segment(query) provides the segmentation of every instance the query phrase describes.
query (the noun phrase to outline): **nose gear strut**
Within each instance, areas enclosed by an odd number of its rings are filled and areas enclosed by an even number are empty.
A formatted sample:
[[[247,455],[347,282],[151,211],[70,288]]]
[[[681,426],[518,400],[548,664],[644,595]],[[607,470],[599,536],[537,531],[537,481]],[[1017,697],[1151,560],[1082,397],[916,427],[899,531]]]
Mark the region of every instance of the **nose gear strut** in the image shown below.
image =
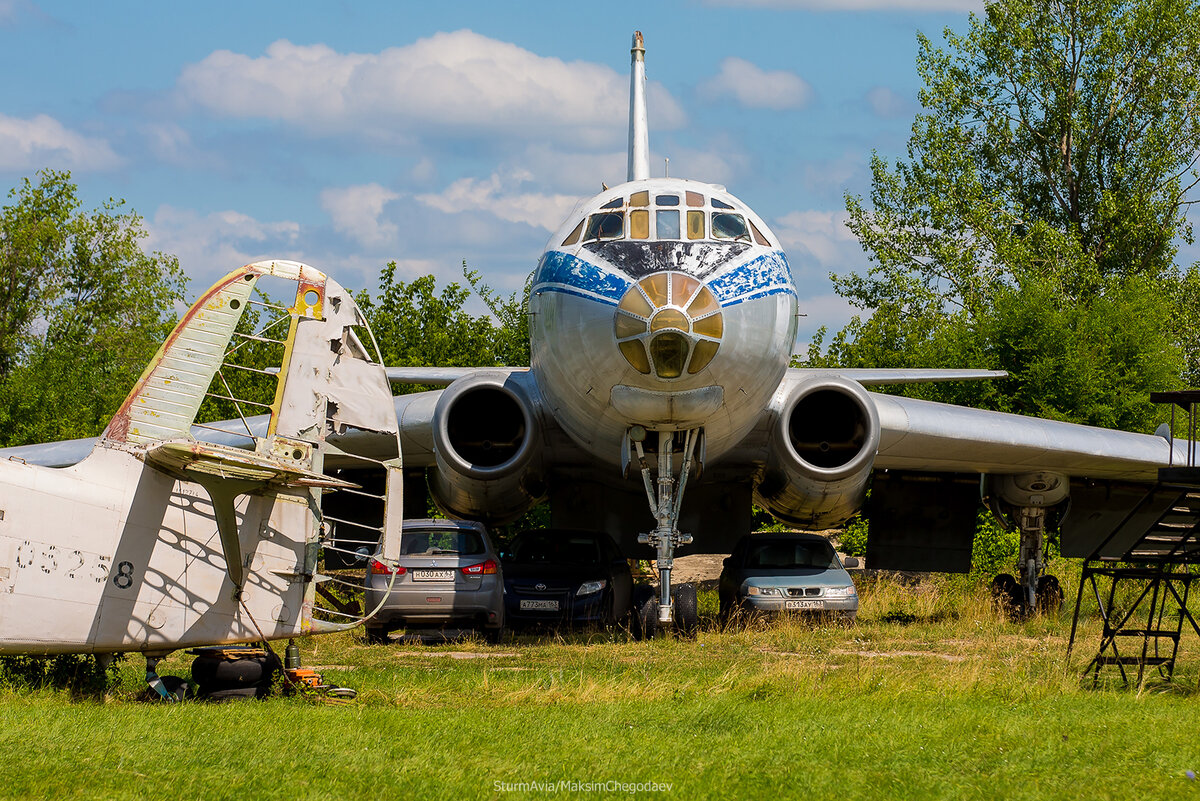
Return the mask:
[[[630,430],[629,437],[637,454],[651,512],[657,523],[655,530],[638,535],[639,543],[651,545],[656,551],[656,564],[660,577],[660,589],[658,613],[658,622],[661,627],[668,627],[675,623],[675,610],[671,590],[671,575],[676,547],[692,543],[692,535],[678,531],[678,521],[683,495],[691,469],[697,441],[700,436],[700,429],[691,429],[684,431],[683,460],[678,480],[673,477],[673,445],[676,432],[664,429],[658,430],[658,466],[656,483],[651,481],[651,469],[644,450],[645,429],[636,426]]]

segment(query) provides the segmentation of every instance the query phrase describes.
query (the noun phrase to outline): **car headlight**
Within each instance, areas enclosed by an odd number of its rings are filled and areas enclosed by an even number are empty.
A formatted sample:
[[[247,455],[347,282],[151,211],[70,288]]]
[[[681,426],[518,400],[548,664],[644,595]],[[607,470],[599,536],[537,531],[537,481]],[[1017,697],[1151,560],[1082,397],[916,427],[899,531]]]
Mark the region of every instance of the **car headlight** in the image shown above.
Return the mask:
[[[747,589],[747,594],[751,596],[761,595],[765,596],[778,595],[780,591],[776,588],[770,587],[760,587],[751,585]]]
[[[841,587],[829,587],[825,589],[824,593],[826,597],[852,597],[857,595],[855,587],[852,584],[851,586]]]
[[[582,583],[576,594],[578,596],[585,596],[595,594],[601,591],[606,587],[607,580],[600,580]]]

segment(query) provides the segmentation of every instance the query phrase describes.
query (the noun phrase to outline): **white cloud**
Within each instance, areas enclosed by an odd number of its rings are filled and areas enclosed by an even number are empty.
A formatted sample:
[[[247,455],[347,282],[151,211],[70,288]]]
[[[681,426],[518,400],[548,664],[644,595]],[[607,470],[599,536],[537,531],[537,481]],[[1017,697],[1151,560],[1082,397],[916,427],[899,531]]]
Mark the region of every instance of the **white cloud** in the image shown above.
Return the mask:
[[[381,220],[385,205],[400,195],[376,183],[364,185],[324,189],[320,194],[321,205],[331,217],[335,230],[348,235],[363,245],[370,247],[381,245],[394,241],[398,230],[395,224]]]
[[[964,11],[982,12],[985,0],[707,0],[707,5],[742,7],[772,8],[786,10],[847,11],[863,11],[867,10],[919,12]]]
[[[848,215],[844,210],[834,211],[807,210],[791,212],[779,218],[772,227],[772,231],[776,234],[787,251],[806,251],[814,257],[821,266],[831,268],[841,268],[844,258],[851,246],[855,251],[859,250],[857,239],[847,226]]]
[[[718,74],[701,87],[701,94],[712,99],[730,97],[746,108],[763,108],[777,110],[802,108],[811,100],[813,93],[809,84],[802,78],[794,73],[786,71],[765,71],[751,62],[735,57],[728,57],[723,60]]]
[[[254,57],[222,50],[184,68],[176,86],[183,101],[225,117],[282,119],[311,133],[350,133],[391,140],[412,133],[412,126],[463,136],[484,134],[538,135],[595,145],[625,134],[628,78],[605,65],[539,56],[512,44],[464,30],[422,38],[413,44],[372,53],[340,53],[324,44],[298,45],[282,39],[268,46],[264,56]],[[655,127],[665,129],[681,126],[686,118],[679,104],[659,85],[651,83],[648,92]]]
[[[68,129],[52,117],[43,114],[27,119],[12,117],[0,114],[0,170],[28,170],[52,167],[83,171],[111,169],[122,162],[105,140],[88,137]]]
[[[440,193],[416,195],[416,199],[427,206],[449,214],[471,211],[485,211],[503,220],[523,223],[552,232],[563,220],[579,199],[573,195],[550,194],[514,191],[532,178],[531,174],[524,171],[514,171],[504,175],[494,173],[486,179],[465,178],[455,181]]]
[[[908,115],[913,111],[915,105],[911,100],[884,86],[875,86],[865,94],[865,100],[876,115],[882,118],[895,118]]]
[[[673,176],[729,186],[739,174],[743,174],[749,166],[750,160],[742,150],[735,144],[718,141],[705,149],[673,148],[664,154],[670,158],[670,174]],[[656,176],[659,166],[665,166],[660,158],[653,166]]]
[[[147,222],[149,248],[177,255],[185,272],[199,284],[191,287],[193,292],[203,291],[211,281],[237,267],[264,258],[296,258],[306,261],[296,248],[300,230],[299,224],[291,221],[261,222],[243,213],[229,210],[202,215],[192,210],[163,205],[158,208],[152,219]]]

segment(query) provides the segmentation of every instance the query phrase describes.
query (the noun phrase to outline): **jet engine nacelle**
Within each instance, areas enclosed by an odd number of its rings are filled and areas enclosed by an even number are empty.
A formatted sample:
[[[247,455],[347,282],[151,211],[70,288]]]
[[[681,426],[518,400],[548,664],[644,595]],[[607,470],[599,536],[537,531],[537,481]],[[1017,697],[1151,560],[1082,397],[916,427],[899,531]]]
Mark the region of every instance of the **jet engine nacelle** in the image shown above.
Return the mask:
[[[437,467],[430,471],[429,489],[436,504],[451,515],[502,524],[518,517],[546,494],[540,474],[540,429],[536,407],[523,387],[507,373],[481,373],[454,382],[442,392],[435,408],[432,422]]]
[[[774,414],[766,470],[755,491],[756,502],[781,520],[804,528],[821,529],[837,525],[848,519],[861,508],[880,440],[880,425],[875,405],[868,393],[858,383],[839,377],[816,377],[783,386],[772,403]]]

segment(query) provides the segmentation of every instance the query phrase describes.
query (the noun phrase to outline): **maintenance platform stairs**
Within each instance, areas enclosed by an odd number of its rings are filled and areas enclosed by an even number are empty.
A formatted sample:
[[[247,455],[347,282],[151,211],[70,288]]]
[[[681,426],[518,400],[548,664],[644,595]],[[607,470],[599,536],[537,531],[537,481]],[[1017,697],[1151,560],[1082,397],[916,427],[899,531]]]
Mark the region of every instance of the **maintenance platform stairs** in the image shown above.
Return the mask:
[[[1137,667],[1136,682],[1140,687],[1146,677],[1146,667],[1156,667],[1163,680],[1172,678],[1185,622],[1200,636],[1200,628],[1188,607],[1193,583],[1200,579],[1200,468],[1196,464],[1196,435],[1200,390],[1174,392],[1152,393],[1151,401],[1172,404],[1172,432],[1176,406],[1186,411],[1188,426],[1188,464],[1159,469],[1158,481],[1085,560],[1077,596],[1068,652],[1068,657],[1074,645],[1086,588],[1090,589],[1100,611],[1103,625],[1099,650],[1085,670],[1098,684],[1102,667],[1116,666],[1124,683],[1129,684],[1129,668]],[[1106,593],[1100,587],[1107,578]]]

